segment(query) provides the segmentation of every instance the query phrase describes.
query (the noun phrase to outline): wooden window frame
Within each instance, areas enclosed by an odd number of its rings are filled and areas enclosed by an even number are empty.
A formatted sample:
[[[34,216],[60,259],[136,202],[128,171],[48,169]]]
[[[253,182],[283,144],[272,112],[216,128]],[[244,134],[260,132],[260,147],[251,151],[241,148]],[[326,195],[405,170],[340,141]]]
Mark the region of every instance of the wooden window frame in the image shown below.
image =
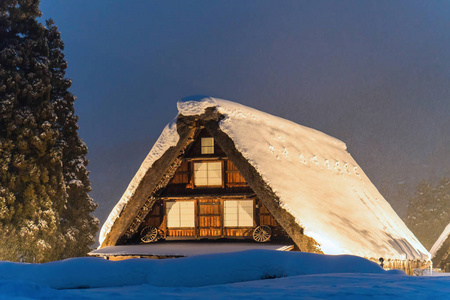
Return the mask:
[[[225,175],[226,175],[224,171],[224,161],[222,160],[201,160],[197,161],[193,161],[192,164],[192,178],[193,186],[195,189],[212,188],[224,188],[225,184]],[[198,163],[213,163],[215,162],[220,162],[221,164],[221,182],[223,182],[219,185],[198,185],[196,184],[195,171],[195,164]]]
[[[255,227],[256,216],[255,205],[256,204],[254,199],[226,199],[228,200],[224,200],[222,204],[223,208],[222,216],[223,216],[222,222],[223,226],[223,228],[230,229],[240,229],[251,228]],[[246,226],[238,226],[240,225],[234,226],[226,226],[225,223],[225,203],[228,201],[247,201],[252,202],[252,225]],[[239,205],[238,207],[237,216],[238,218],[237,223],[239,223]]]
[[[166,217],[166,231],[168,230],[175,229],[173,230],[182,229],[193,229],[197,227],[197,216],[196,207],[197,205],[195,200],[168,200],[170,201],[165,201],[164,206],[165,213]],[[168,203],[170,202],[178,203],[187,202],[193,202],[193,212],[194,222],[194,226],[190,227],[169,227],[169,215],[167,209]],[[181,224],[181,219],[180,222]]]

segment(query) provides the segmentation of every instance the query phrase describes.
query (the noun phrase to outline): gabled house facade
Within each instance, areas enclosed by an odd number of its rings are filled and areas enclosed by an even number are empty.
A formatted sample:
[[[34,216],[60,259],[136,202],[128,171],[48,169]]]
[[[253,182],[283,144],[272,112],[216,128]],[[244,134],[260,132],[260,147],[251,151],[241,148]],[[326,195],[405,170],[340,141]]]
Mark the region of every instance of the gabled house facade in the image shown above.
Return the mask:
[[[155,193],[153,204],[143,221],[136,230],[137,236],[143,242],[154,242],[160,239],[168,240],[173,239],[181,240],[186,239],[217,239],[221,238],[238,239],[252,239],[258,242],[266,242],[272,239],[286,237],[283,230],[249,186],[237,168],[205,128],[200,126],[193,138],[193,142],[187,146],[179,162],[179,166],[169,181],[166,187]],[[130,236],[135,236],[130,231]]]
[[[322,133],[291,122],[229,101],[207,97],[199,99],[191,98],[178,103],[179,113],[176,119],[166,127],[122,197],[103,226],[100,237],[100,247],[129,244],[148,243],[164,240],[207,239],[247,239],[262,243],[274,240],[289,240],[301,251],[331,254],[353,254],[377,261],[383,257],[385,268],[401,268],[411,273],[413,268],[424,267],[430,263],[430,255],[399,218],[348,153],[344,143]]]

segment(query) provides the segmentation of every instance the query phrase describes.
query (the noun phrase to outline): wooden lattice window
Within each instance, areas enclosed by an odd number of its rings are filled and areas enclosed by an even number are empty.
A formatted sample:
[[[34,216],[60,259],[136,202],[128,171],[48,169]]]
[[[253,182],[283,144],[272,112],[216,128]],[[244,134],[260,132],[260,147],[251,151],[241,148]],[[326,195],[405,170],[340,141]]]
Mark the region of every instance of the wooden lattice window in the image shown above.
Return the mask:
[[[221,186],[223,182],[222,177],[222,162],[214,162],[194,162],[194,174],[195,186]]]
[[[195,206],[194,201],[167,201],[166,204],[167,226],[169,228],[195,227]]]
[[[253,200],[225,200],[224,203],[224,227],[252,227],[254,223],[253,220]]]

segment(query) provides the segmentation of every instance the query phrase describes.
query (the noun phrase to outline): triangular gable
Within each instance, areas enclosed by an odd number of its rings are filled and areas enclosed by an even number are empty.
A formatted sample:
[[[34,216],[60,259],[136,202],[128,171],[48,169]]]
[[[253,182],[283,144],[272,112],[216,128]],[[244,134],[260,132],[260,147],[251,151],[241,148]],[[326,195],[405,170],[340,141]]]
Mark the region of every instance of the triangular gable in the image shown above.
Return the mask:
[[[116,218],[114,225],[103,241],[101,247],[119,244],[123,238],[130,238],[137,233],[138,229],[154,205],[155,193],[159,191],[169,183],[180,166],[184,156],[198,141],[197,136],[205,129],[213,137],[218,146],[227,156],[229,160],[233,163],[268,211],[292,239],[301,250],[311,252],[320,252],[318,245],[314,240],[303,235],[303,230],[291,215],[279,206],[276,196],[251,165],[236,151],[233,141],[216,127],[221,116],[216,111],[211,110],[200,118],[193,118],[180,116],[177,121],[178,131],[180,138],[176,146],[168,149],[147,171],[140,181],[134,193],[122,211],[120,217]]]

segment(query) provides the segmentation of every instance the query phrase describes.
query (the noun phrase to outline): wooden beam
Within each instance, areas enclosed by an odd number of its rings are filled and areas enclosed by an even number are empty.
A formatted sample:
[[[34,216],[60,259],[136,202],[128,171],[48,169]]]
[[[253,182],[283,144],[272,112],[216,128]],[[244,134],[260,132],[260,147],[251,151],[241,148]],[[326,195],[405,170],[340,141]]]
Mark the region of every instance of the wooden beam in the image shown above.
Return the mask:
[[[222,161],[228,159],[227,157],[189,157],[184,159],[189,162],[196,161]]]
[[[220,228],[221,232],[221,237],[224,237],[224,201],[223,199],[219,199],[220,203],[220,216],[221,230]]]
[[[210,199],[250,199],[255,197],[257,196],[253,193],[250,193],[246,194],[225,195],[217,194],[208,194],[202,195],[182,196],[168,196],[160,197],[157,199],[168,200],[182,200],[180,201],[187,200]]]

